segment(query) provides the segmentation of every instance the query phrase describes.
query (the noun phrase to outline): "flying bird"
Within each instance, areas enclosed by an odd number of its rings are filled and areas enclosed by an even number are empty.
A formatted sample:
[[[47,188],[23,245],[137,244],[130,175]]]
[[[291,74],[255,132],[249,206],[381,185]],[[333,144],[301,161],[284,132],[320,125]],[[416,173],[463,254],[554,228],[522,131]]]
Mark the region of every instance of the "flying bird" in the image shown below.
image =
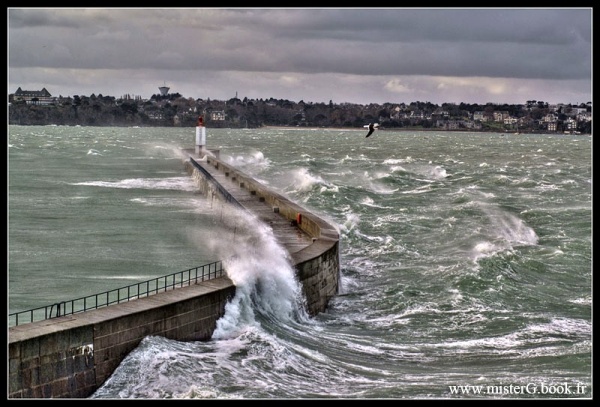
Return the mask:
[[[363,127],[368,127],[369,131],[367,135],[366,134],[366,138],[370,136],[371,136],[372,133],[377,129],[379,125],[376,123],[371,123],[368,125]]]

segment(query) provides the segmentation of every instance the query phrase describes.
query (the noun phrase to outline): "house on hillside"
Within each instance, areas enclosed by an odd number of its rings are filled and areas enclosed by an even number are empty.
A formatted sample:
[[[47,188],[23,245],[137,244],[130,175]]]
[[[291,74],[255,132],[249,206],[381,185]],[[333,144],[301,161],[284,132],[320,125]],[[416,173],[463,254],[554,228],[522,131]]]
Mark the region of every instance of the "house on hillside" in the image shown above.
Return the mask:
[[[44,88],[40,91],[34,91],[22,90],[20,86],[12,96],[11,94],[12,98],[9,98],[11,102],[24,101],[28,104],[47,105],[55,103],[56,99]]]
[[[504,122],[508,117],[509,119],[510,115],[508,111],[494,111],[493,113],[494,121],[497,122]]]
[[[219,121],[224,121],[225,119],[225,111],[223,110],[214,110],[209,112],[210,114],[210,120]]]

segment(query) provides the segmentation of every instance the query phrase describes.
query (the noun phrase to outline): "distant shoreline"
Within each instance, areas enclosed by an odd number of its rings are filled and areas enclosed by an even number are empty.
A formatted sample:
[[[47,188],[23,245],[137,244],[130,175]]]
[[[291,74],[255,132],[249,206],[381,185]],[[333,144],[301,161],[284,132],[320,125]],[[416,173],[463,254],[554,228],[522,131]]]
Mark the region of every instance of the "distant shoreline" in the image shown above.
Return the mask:
[[[380,128],[376,131],[396,131],[419,132],[434,132],[443,133],[462,132],[485,133],[513,134],[517,135],[526,134],[562,134],[564,133],[552,132],[519,132],[517,133],[509,131],[485,130],[462,129],[452,130],[444,130],[437,128],[430,129],[418,128]],[[307,127],[299,126],[294,127],[288,126],[262,126],[255,129],[291,130],[310,130],[333,131],[355,131],[366,132],[367,128],[347,127],[313,127],[305,126]]]
[[[568,132],[546,131],[522,131],[518,132],[510,131],[488,130],[458,129],[447,130],[438,128],[424,129],[426,128],[399,128],[395,127],[389,128],[383,128],[379,127],[378,131],[422,132],[431,133],[429,132],[446,133],[464,132],[475,133],[494,133],[504,135],[550,134],[567,135],[583,135],[592,136],[592,133]],[[367,128],[347,127],[325,127],[303,126],[266,126],[246,128],[234,127],[216,127],[204,126],[208,129],[227,129],[250,130],[266,129],[275,130],[334,131],[343,131],[366,132]],[[180,128],[190,128],[187,126],[129,126],[109,126],[83,125],[29,124],[14,124],[9,123],[9,126],[55,126],[78,127],[106,127],[129,128],[152,128],[157,127]]]
[[[257,129],[264,129],[287,130],[315,130],[348,131],[358,131],[365,132],[369,129],[365,128],[351,127],[325,127],[303,126],[262,126]],[[440,131],[444,132],[451,131],[470,131],[477,132],[477,130],[451,130],[429,129],[422,129],[400,128],[383,128],[379,127],[377,131]]]

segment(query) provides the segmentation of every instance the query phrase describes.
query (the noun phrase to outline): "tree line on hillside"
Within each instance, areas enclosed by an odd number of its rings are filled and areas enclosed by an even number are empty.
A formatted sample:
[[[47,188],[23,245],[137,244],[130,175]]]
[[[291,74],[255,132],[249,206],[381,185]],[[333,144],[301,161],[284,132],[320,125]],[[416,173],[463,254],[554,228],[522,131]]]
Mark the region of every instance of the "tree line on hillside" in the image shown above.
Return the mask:
[[[571,124],[576,112],[584,109],[591,112],[591,104],[549,106],[546,102],[532,100],[523,105],[505,104],[491,104],[445,103],[440,106],[429,102],[393,103],[363,105],[347,103],[338,104],[328,103],[297,102],[281,99],[243,99],[233,98],[225,101],[186,98],[178,93],[163,95],[156,94],[147,100],[126,95],[120,98],[93,94],[89,96],[58,97],[50,104],[37,104],[33,101],[12,101],[9,105],[9,124],[24,125],[134,126],[169,127],[195,127],[199,116],[203,116],[206,127],[229,128],[256,128],[265,126],[318,127],[362,127],[369,122],[378,122],[381,128],[400,129],[429,129],[483,131],[498,131],[543,132],[548,131],[547,118],[549,114],[555,115],[557,126],[554,131],[576,131],[582,133],[591,133],[591,120],[579,120],[574,129]],[[498,120],[497,112],[512,120]]]

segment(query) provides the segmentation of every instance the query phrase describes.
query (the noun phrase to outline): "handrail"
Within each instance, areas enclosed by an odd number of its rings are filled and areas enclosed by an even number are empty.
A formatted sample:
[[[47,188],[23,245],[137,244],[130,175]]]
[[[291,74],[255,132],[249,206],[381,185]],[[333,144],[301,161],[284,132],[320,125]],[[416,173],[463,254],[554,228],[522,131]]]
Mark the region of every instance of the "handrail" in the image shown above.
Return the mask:
[[[156,293],[189,285],[224,276],[224,271],[222,261],[218,261],[197,267],[112,290],[72,300],[63,301],[47,306],[9,314],[9,327],[78,313],[149,296]]]
[[[190,161],[194,166],[197,169],[201,172],[208,181],[210,181],[223,197],[225,201],[234,205],[242,209],[246,209],[217,181],[215,179],[207,170],[197,163],[194,159],[190,157]]]

